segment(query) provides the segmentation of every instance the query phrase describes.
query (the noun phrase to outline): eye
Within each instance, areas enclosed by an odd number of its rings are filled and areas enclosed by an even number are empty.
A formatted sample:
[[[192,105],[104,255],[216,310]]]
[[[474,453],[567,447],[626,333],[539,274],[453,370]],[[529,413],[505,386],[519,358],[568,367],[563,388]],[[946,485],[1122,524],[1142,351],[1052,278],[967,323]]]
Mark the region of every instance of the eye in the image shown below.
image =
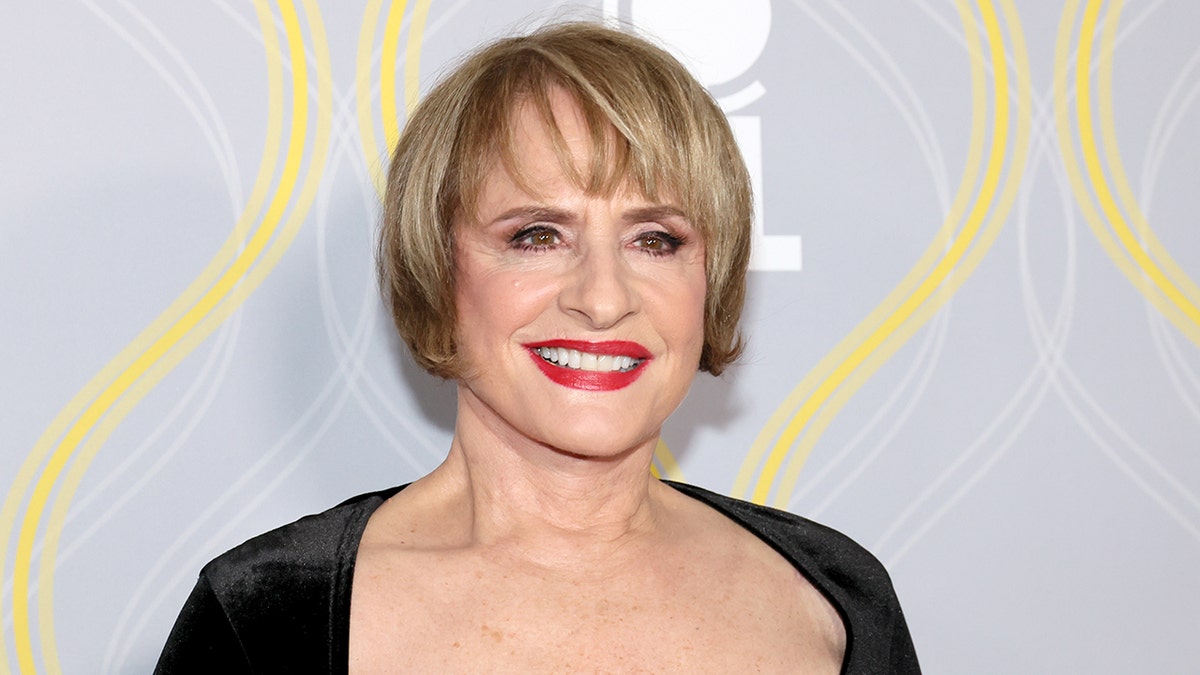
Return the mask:
[[[522,250],[545,250],[560,244],[559,234],[552,229],[544,226],[533,226],[522,229],[512,236],[510,240],[511,245]]]
[[[640,235],[634,240],[634,246],[656,255],[664,255],[673,253],[684,243],[682,239],[661,231],[647,232]]]

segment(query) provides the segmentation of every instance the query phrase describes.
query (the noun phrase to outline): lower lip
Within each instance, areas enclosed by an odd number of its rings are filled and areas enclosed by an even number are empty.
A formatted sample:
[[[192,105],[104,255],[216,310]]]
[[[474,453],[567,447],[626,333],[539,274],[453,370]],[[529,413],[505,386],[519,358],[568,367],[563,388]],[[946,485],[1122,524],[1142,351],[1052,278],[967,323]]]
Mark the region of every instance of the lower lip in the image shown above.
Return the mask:
[[[639,366],[627,371],[589,371],[569,368],[556,365],[545,360],[535,352],[529,351],[530,355],[541,370],[548,378],[560,385],[575,389],[590,391],[611,391],[623,388],[631,384],[640,377],[646,363],[644,360]]]

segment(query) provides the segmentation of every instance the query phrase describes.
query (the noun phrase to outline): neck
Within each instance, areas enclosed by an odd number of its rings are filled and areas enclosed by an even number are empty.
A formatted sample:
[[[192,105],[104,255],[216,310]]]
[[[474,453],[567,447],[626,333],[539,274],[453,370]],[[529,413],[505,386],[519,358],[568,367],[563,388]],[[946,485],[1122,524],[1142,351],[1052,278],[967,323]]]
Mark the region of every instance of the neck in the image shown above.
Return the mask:
[[[447,460],[427,478],[457,504],[466,505],[455,520],[462,526],[461,533],[470,543],[512,551],[546,566],[575,565],[588,558],[605,557],[654,529],[657,508],[656,483],[648,472],[657,436],[625,449],[611,449],[602,455],[565,452],[520,435],[477,401],[466,401],[460,393],[458,420],[454,439]]]

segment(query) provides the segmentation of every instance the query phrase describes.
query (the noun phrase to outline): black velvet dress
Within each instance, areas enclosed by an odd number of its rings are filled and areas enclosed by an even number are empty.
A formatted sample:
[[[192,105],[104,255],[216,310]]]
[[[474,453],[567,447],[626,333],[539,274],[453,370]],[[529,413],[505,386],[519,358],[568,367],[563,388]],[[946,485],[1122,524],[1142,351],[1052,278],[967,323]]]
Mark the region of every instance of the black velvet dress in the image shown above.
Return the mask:
[[[156,673],[343,673],[347,672],[351,588],[358,543],[372,512],[403,487],[357,496],[330,510],[300,520],[254,538],[211,561],[203,570],[173,629],[156,668]],[[678,490],[714,508],[754,534],[776,550],[825,595],[841,616],[848,642],[841,671],[845,674],[919,673],[919,667],[906,622],[886,570],[871,554],[842,534],[799,516],[729,498],[690,485],[667,483]]]

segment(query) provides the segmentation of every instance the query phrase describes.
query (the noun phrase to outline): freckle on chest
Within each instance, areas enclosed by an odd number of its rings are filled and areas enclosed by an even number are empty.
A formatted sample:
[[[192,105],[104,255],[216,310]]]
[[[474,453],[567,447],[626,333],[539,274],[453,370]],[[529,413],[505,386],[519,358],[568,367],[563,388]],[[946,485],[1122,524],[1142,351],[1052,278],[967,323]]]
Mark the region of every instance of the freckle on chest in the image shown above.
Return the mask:
[[[504,638],[504,633],[500,630],[494,629],[483,623],[481,630],[484,636],[489,637],[495,642],[498,643],[502,642]]]

